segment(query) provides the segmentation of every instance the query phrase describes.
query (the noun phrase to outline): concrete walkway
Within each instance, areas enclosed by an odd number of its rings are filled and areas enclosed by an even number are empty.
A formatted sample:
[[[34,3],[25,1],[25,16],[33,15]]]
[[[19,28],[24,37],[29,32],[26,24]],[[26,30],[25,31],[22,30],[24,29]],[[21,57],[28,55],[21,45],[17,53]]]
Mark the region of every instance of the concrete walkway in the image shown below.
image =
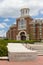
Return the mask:
[[[20,62],[12,62],[5,60],[0,60],[0,65],[43,65],[43,56],[38,56],[36,60],[32,61],[28,61]]]

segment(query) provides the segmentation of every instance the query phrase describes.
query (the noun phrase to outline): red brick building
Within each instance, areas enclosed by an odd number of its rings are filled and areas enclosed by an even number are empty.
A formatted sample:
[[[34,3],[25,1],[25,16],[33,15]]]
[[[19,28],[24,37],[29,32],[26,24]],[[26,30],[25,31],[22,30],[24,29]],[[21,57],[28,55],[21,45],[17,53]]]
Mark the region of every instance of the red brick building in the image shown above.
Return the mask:
[[[16,24],[12,25],[9,29],[6,34],[6,36],[8,39],[21,40],[27,40],[31,39],[32,40],[43,40],[43,19],[33,19],[29,14],[29,9],[28,8],[24,8],[22,9],[21,10],[21,16],[20,17],[16,19]]]

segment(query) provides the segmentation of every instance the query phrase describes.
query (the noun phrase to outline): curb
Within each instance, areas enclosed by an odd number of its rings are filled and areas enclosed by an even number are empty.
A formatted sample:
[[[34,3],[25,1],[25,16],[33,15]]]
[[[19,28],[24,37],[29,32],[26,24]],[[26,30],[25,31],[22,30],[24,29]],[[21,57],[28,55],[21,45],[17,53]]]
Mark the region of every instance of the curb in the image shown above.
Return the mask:
[[[8,60],[10,58],[6,57],[0,57],[0,60]]]

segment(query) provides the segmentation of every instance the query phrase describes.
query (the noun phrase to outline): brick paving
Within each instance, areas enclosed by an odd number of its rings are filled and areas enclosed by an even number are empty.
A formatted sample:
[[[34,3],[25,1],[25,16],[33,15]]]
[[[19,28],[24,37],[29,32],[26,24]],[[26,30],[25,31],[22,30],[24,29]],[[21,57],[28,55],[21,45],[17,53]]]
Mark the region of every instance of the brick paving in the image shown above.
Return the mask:
[[[43,56],[38,56],[36,60],[32,61],[33,60],[29,61],[25,61],[23,62],[24,61],[18,62],[12,62],[5,60],[0,60],[0,65],[43,65]]]

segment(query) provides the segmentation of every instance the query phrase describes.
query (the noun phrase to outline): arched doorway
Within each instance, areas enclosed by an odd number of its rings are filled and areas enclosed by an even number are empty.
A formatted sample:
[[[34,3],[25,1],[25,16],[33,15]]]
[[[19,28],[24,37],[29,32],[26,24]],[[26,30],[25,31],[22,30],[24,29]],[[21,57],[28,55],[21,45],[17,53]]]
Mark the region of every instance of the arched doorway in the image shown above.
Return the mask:
[[[26,37],[24,32],[21,32],[20,34],[21,40],[26,40]]]

